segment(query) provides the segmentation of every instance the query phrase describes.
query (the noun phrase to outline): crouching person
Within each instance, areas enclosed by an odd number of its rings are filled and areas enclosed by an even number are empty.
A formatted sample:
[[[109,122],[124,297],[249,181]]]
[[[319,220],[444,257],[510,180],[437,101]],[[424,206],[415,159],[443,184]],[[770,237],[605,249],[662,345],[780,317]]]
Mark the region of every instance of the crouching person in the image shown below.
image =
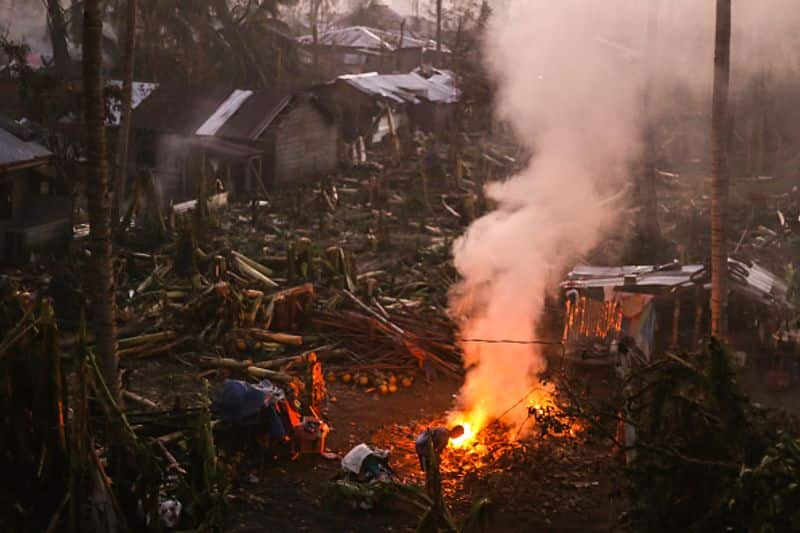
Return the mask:
[[[464,434],[464,429],[462,425],[457,425],[452,428],[443,427],[429,428],[422,432],[417,438],[415,442],[415,447],[420,463],[421,468],[423,472],[427,472],[428,468],[428,450],[429,442],[431,442],[433,451],[438,458],[446,447],[451,439],[456,439],[460,437]]]

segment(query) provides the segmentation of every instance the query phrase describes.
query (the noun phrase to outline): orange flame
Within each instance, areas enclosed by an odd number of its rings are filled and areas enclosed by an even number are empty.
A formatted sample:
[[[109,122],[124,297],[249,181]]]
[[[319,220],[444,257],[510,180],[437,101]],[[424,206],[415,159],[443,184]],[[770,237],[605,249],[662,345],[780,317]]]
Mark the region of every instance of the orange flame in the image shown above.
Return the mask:
[[[464,434],[460,437],[450,440],[450,447],[457,449],[463,449],[474,446],[478,439],[478,435],[488,422],[488,418],[486,412],[478,407],[469,411],[457,413],[450,417],[450,426],[461,425],[464,429]]]

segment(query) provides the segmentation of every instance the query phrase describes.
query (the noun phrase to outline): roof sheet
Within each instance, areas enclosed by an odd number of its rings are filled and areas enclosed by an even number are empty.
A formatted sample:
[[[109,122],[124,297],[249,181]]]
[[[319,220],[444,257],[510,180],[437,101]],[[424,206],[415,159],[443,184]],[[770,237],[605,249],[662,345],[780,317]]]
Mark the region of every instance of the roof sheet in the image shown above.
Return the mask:
[[[0,127],[0,166],[21,164],[31,162],[54,155],[42,145],[32,141],[26,141],[5,130]]]
[[[221,103],[208,119],[201,125],[195,133],[202,136],[213,136],[220,130],[230,117],[235,114],[246,100],[252,96],[253,92],[246,90],[234,90],[225,101]]]
[[[162,132],[189,135],[194,134],[222,104],[230,95],[234,88],[225,86],[191,85],[162,85],[153,92],[133,113],[133,123],[135,128],[152,130]]]
[[[671,264],[662,266],[645,265],[639,266],[621,266],[613,267],[577,266],[567,275],[567,279],[561,284],[562,288],[571,289],[600,288],[611,287],[622,288],[635,286],[638,290],[646,292],[663,292],[671,289],[696,283],[705,283],[711,276],[706,266],[698,264],[690,265]],[[792,307],[787,298],[788,290],[786,283],[767,270],[757,264],[729,258],[729,274],[732,290],[758,300],[765,305],[774,305],[788,309]],[[625,277],[632,278],[633,284],[625,284]]]
[[[189,135],[213,136],[224,138],[243,140],[256,140],[290,102],[291,96],[287,91],[265,89],[256,91],[240,90],[224,87],[163,87],[155,91],[140,107],[134,114],[134,124],[136,128]]]
[[[392,100],[398,103],[420,103],[420,98],[437,103],[455,103],[461,94],[452,84],[452,77],[448,78],[443,74],[435,78],[426,78],[415,72],[405,74],[391,74],[381,75],[374,73],[341,76],[338,78],[359,90],[373,96],[378,96]],[[449,85],[446,80],[451,81]]]
[[[398,33],[363,26],[352,26],[348,27],[330,30],[318,35],[318,45],[327,46],[337,46],[350,48],[371,49],[381,49],[391,51],[401,48],[426,48],[435,49],[437,44],[433,41],[418,39],[405,34],[401,37]],[[297,39],[304,44],[313,44],[313,36],[306,35]],[[449,52],[444,46],[442,51]]]
[[[275,90],[260,90],[254,92],[225,123],[217,132],[217,136],[227,138],[254,140],[259,138],[265,130],[285,108],[291,99],[291,95],[287,91]]]

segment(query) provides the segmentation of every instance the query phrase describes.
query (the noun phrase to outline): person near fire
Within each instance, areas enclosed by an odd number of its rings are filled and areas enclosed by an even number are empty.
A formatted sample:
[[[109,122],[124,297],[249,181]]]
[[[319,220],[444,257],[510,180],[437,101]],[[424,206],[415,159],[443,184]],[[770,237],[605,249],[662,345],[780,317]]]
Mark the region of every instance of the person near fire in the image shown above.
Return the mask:
[[[460,438],[464,433],[464,427],[459,424],[451,428],[441,427],[429,428],[422,432],[417,438],[415,442],[415,447],[420,463],[421,468],[423,472],[427,472],[428,458],[428,449],[429,441],[433,442],[433,451],[438,457],[447,446],[450,440]]]

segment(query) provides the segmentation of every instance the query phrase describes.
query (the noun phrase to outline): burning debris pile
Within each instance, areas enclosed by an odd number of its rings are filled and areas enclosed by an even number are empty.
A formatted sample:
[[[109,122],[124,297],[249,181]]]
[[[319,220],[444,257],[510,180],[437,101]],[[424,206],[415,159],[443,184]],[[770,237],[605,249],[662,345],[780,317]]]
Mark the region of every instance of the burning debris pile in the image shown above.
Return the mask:
[[[442,492],[453,513],[465,515],[481,495],[492,494],[494,503],[502,505],[510,515],[499,522],[513,524],[513,515],[524,514],[545,528],[559,512],[586,511],[587,500],[605,491],[609,479],[608,474],[597,460],[598,454],[604,456],[608,453],[581,430],[573,434],[547,432],[538,421],[534,432],[521,431],[519,426],[506,424],[501,421],[489,425],[477,433],[452,442],[441,456]],[[410,425],[390,425],[372,437],[377,446],[391,449],[392,465],[402,480],[422,485],[423,479],[412,437],[427,429],[447,423],[448,419],[414,420]],[[546,414],[541,407],[539,418],[546,424],[544,419],[568,421],[563,415]],[[531,415],[531,421],[526,424],[533,425],[535,415]]]

